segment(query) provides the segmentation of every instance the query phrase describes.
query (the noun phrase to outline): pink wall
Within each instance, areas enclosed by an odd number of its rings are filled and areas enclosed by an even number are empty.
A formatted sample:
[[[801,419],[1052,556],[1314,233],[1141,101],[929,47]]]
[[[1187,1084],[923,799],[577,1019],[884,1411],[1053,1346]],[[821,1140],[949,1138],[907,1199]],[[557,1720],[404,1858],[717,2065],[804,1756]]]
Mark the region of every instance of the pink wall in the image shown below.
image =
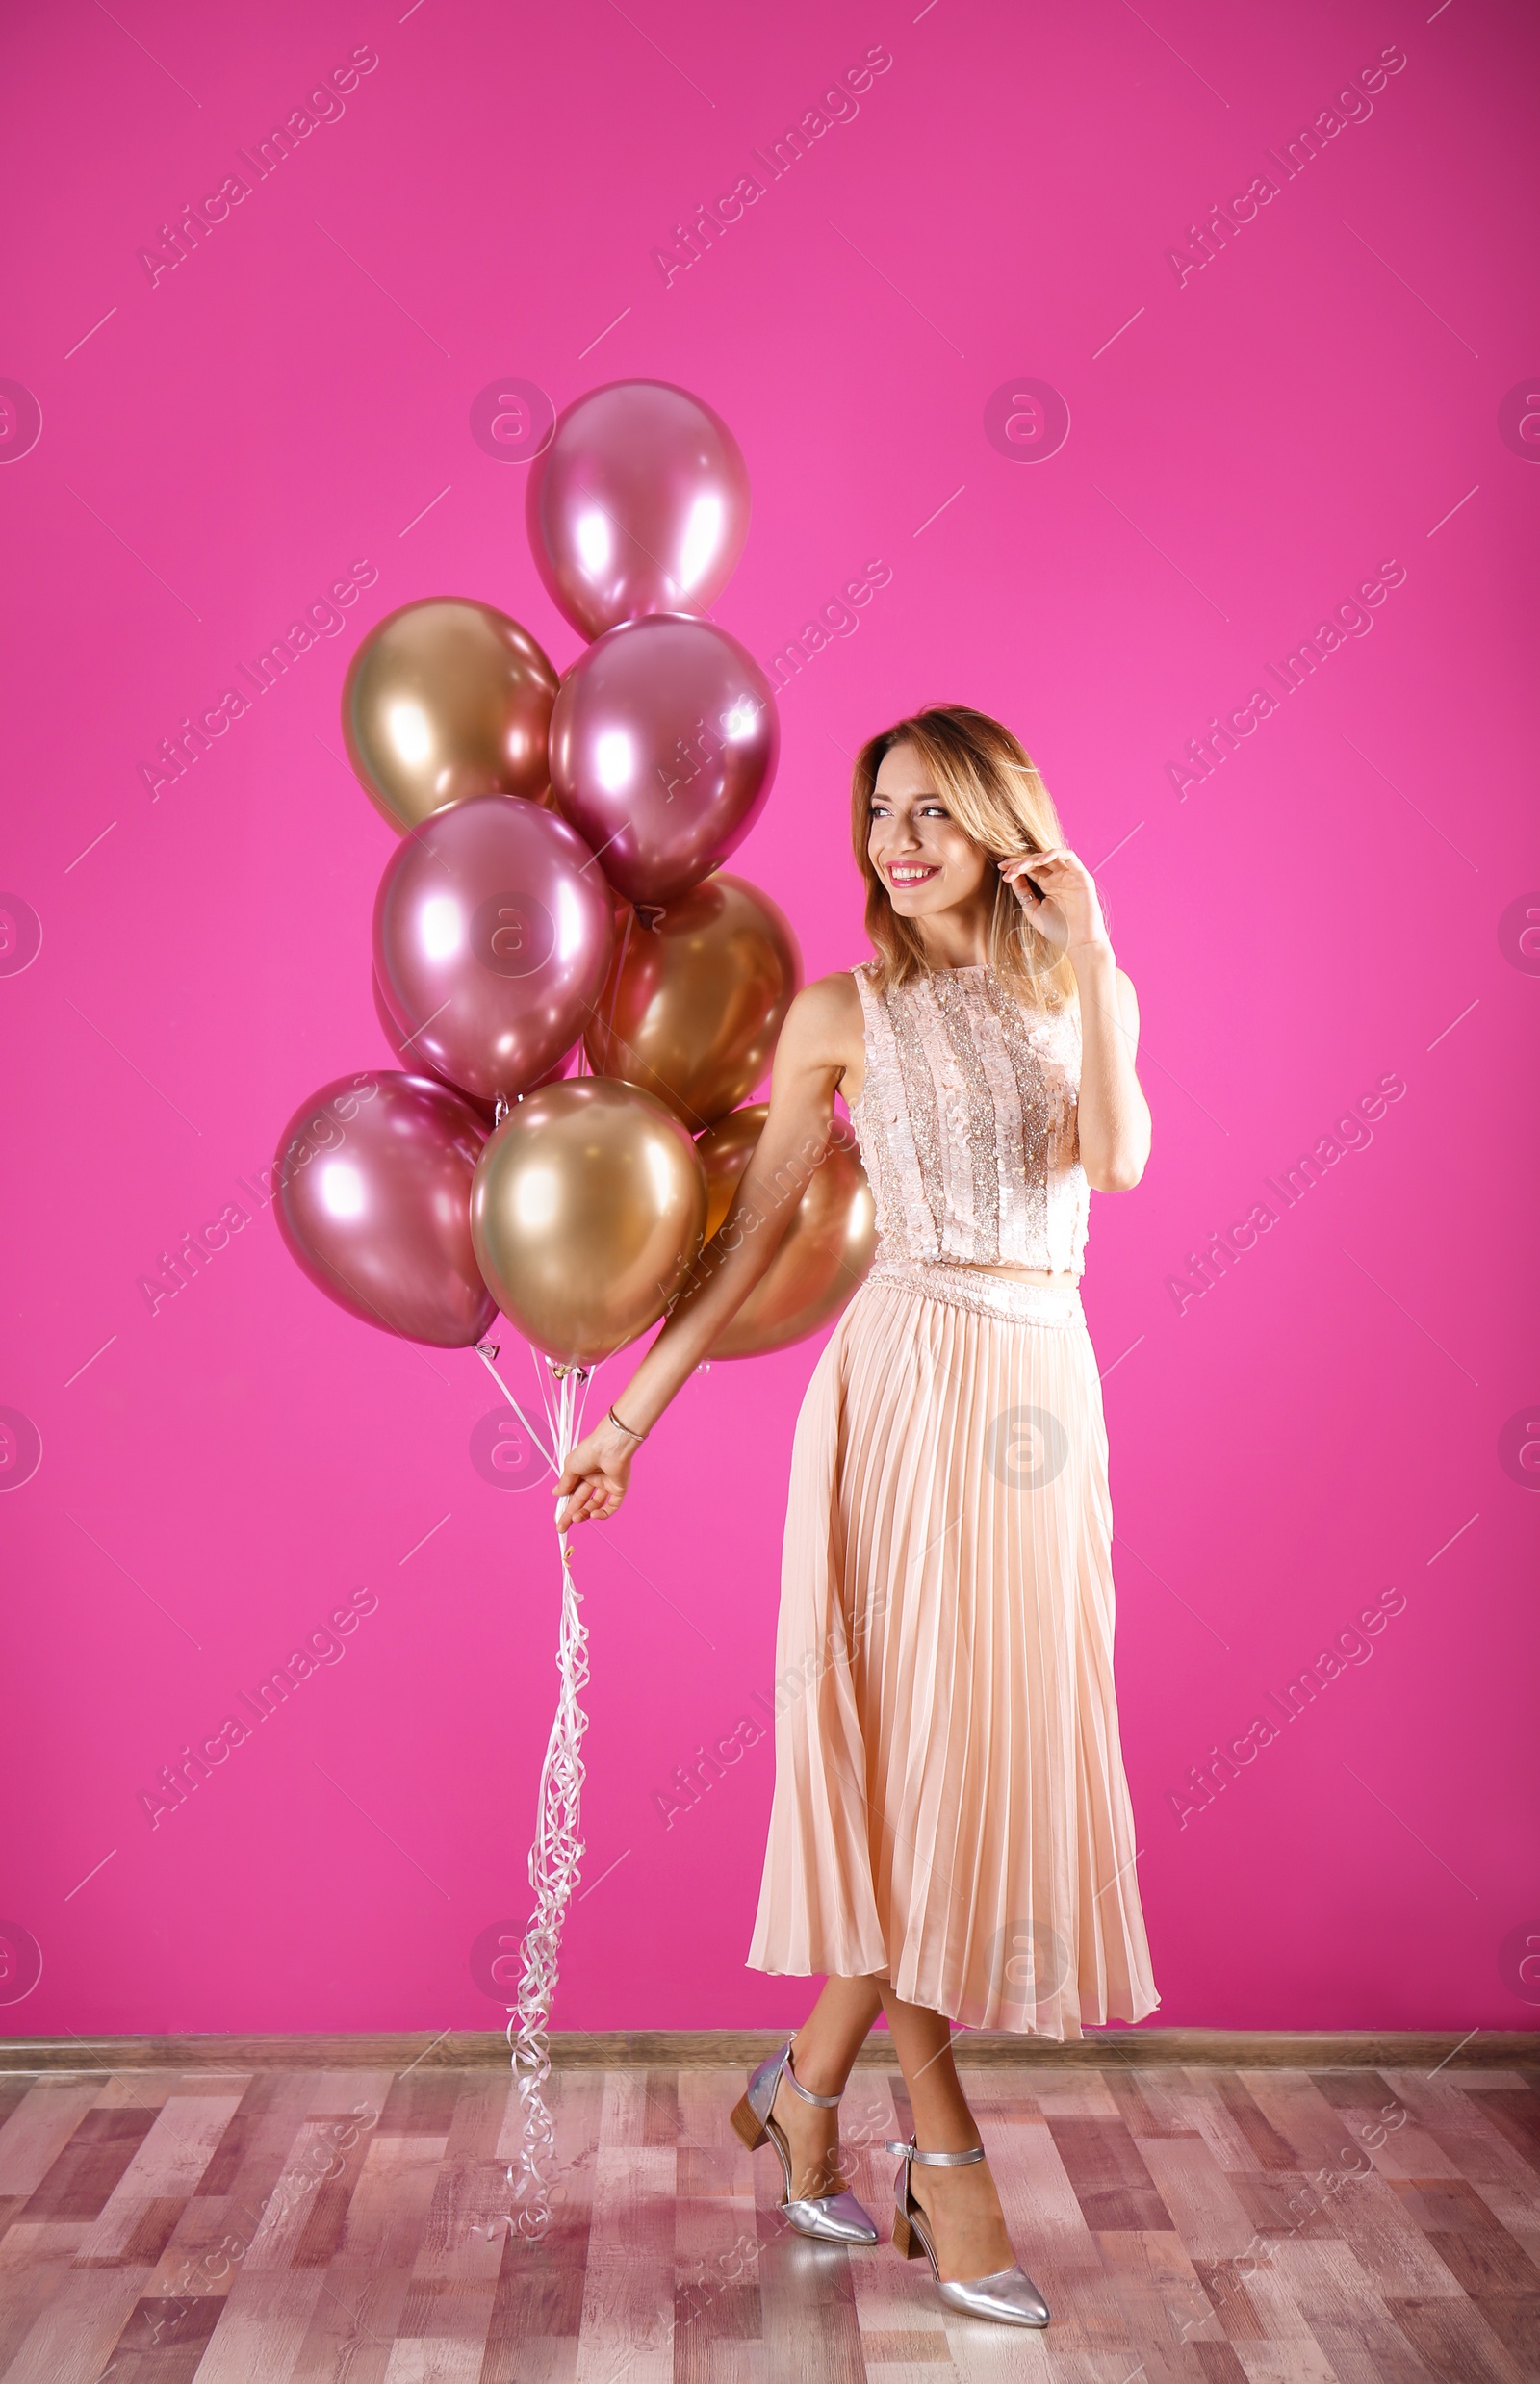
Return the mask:
[[[578,7],[289,7],[280,25],[141,0],[13,19],[0,84],[12,203],[0,506],[7,551],[3,1029],[10,1127],[5,1475],[9,2006],[16,2032],[496,2026],[472,1946],[526,1910],[524,1858],[552,1692],[555,1577],[547,1491],[495,1488],[472,1460],[491,1389],[473,1354],[421,1353],[346,1319],[300,1277],[265,1211],[153,1317],[138,1279],[255,1178],[296,1101],[339,1072],[391,1063],[371,1004],[368,925],[390,835],[340,760],[339,686],[362,629],[411,597],[464,592],[504,606],[565,666],[578,646],[541,590],[523,534],[524,471],[472,436],[477,394],[512,374],[563,402],[603,379],[653,374],[698,390],[736,429],[756,489],[751,544],[717,616],[764,661],[873,560],[892,577],[787,689],[779,783],[738,863],[790,912],[814,974],[864,956],[845,825],[848,751],[901,708],[959,698],[1012,721],[1044,768],[1142,997],[1155,1156],[1136,1194],[1093,1201],[1087,1307],[1105,1372],[1118,1540],[1119,1679],[1163,2024],[1525,2026],[1540,2000],[1518,1960],[1540,1916],[1533,1767],[1535,1454],[1533,1004],[1540,999],[1531,726],[1517,673],[1533,634],[1539,327],[1520,311],[1534,206],[1535,25],[1527,11],[1316,5],[1270,21],[1205,0],[1076,9]],[[593,1665],[584,1892],[569,1928],[558,2026],[765,2024],[797,2018],[808,1990],[744,1970],[772,1774],[763,1741],[665,1828],[656,1795],[768,1687],[785,1471],[814,1346],[697,1376],[646,1451],[624,1520],[579,1543]],[[157,1828],[140,1804],[157,1772],[362,1585],[371,1600],[345,1650]],[[1180,1308],[1168,1283],[1386,1077],[1405,1089],[1222,1278]],[[150,791],[144,765],[340,578],[367,588],[183,777]],[[1397,1611],[1205,1807],[1186,1782],[1388,1590]],[[261,181],[240,160],[335,66],[366,59],[344,109]],[[754,159],[861,61],[883,62],[853,111],[776,181]],[[669,282],[652,256],[684,216],[754,173],[770,187]],[[144,269],[159,225],[239,171],[255,186],[175,269]],[[1059,393],[1070,428],[1053,455],[1016,444],[1023,379]],[[1291,174],[1286,144],[1365,68],[1372,94]],[[1344,603],[1347,623],[1294,696],[1270,673]],[[1268,180],[1205,261],[1186,227]],[[1237,711],[1249,726],[1219,764],[1187,746]]]

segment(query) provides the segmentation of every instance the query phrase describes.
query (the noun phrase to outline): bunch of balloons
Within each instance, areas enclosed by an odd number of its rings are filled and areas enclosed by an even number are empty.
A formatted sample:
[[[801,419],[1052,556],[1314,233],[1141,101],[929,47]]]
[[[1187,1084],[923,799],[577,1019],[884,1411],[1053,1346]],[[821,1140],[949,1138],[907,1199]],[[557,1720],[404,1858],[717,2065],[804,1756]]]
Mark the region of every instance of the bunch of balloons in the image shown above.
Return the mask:
[[[276,1154],[275,1209],[287,1245],[317,1285],[357,1318],[435,1346],[475,1346],[547,1464],[558,1474],[578,1431],[590,1371],[662,1317],[726,1216],[766,1116],[748,1097],[763,1078],[803,969],[793,930],[767,895],[721,867],[759,816],[773,779],[780,734],[771,685],[745,649],[706,616],[734,570],[749,526],[748,474],[735,439],[710,407],[675,386],[640,380],[591,391],[565,411],[530,470],[526,522],[537,566],[554,603],[589,644],[562,677],[522,626],[484,602],[441,597],[407,603],[375,626],[351,658],[343,692],[343,731],[355,774],[400,838],[381,877],[372,922],[374,1008],[402,1067],[334,1080],[294,1114]],[[536,1899],[508,2032],[525,2127],[509,2230],[539,2237],[551,2223],[548,2019],[563,1920],[579,1865],[586,1638],[563,1537],[558,1704],[544,1762],[528,1872]],[[844,1306],[874,1254],[873,1198],[848,1138],[835,1137],[762,1276],[710,1354],[746,1357],[810,1334]],[[546,1360],[543,1437],[498,1371],[488,1334],[499,1310]]]
[[[383,1329],[443,1346],[481,1344],[498,1310],[557,1367],[587,1370],[643,1333],[662,1315],[723,1218],[765,1115],[743,1105],[764,1074],[803,968],[792,928],[766,894],[721,867],[761,813],[774,775],[780,734],[772,687],[746,649],[706,615],[729,580],[747,535],[750,491],[743,457],[725,422],[686,391],[645,380],[597,389],[568,407],[530,471],[526,516],[536,565],[557,607],[591,643],[562,677],[522,626],[483,602],[441,597],[408,603],[375,626],[353,655],[343,691],[344,738],[360,782],[401,837],[380,879],[372,924],[374,1006],[404,1070],[326,1085],[291,1120],[278,1153],[278,1218],[290,1248],[321,1289]],[[843,1306],[872,1255],[871,1198],[854,1153],[836,1141],[761,1280],[711,1354],[728,1357],[773,1349],[818,1328]]]

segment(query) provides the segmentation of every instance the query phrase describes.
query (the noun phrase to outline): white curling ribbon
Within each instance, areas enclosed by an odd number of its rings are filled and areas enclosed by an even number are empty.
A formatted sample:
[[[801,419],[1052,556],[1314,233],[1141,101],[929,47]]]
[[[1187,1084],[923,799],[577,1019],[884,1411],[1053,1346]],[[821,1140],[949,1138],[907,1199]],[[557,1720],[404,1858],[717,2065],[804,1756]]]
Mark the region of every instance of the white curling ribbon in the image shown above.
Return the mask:
[[[589,1679],[587,1640],[567,1536],[557,1533],[563,1572],[557,1654],[559,1695],[540,1777],[535,1832],[528,1858],[528,1877],[536,1903],[523,1942],[520,1986],[506,2030],[520,2109],[521,2147],[506,2174],[515,2208],[490,2226],[472,2229],[491,2239],[502,2229],[531,2240],[545,2236],[551,2223],[554,2129],[544,2092],[550,2077],[548,2024],[558,1977],[561,1929],[585,1850],[580,1834],[581,1791],[585,1774],[579,1749],[588,1723],[579,1700]],[[552,1367],[555,1401],[543,1394],[558,1479],[579,1432],[588,1371]],[[542,1455],[548,1453],[484,1352],[479,1351]]]

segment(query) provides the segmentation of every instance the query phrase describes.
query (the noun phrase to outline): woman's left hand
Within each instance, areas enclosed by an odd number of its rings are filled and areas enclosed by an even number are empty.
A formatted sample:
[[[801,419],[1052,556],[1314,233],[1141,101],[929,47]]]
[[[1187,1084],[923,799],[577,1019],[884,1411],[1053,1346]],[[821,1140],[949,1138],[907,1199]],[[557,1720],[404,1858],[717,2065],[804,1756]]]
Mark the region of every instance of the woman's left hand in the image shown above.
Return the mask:
[[[1093,879],[1077,855],[1068,848],[1050,848],[1000,861],[997,866],[1034,928],[1044,936],[1061,959],[1072,945],[1110,940]],[[1041,899],[1034,892],[1029,878],[1041,889]]]

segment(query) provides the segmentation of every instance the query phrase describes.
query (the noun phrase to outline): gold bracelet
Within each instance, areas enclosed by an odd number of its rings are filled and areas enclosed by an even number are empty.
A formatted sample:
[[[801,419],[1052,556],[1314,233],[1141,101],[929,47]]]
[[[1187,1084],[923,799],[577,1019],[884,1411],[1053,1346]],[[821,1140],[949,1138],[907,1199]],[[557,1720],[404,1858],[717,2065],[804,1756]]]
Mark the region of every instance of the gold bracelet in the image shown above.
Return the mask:
[[[607,1411],[608,1421],[624,1434],[640,1442],[649,1436],[643,1432],[638,1432],[625,1424],[611,1405]]]

